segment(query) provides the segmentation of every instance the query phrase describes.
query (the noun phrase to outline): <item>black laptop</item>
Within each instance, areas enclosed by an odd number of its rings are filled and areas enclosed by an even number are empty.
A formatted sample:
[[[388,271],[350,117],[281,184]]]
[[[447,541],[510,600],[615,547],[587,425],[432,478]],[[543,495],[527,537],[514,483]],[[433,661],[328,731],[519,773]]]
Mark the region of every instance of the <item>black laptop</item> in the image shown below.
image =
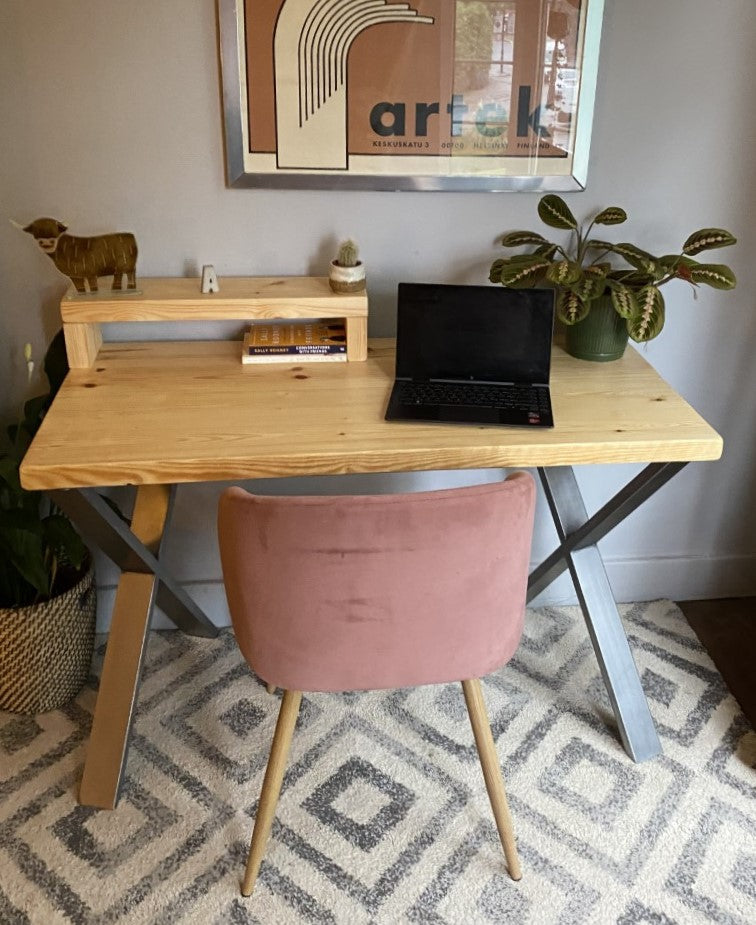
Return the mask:
[[[421,421],[535,427],[553,427],[549,384],[551,349],[554,315],[554,292],[550,289],[515,290],[492,286],[401,283],[398,288],[396,379],[385,416],[387,420]]]

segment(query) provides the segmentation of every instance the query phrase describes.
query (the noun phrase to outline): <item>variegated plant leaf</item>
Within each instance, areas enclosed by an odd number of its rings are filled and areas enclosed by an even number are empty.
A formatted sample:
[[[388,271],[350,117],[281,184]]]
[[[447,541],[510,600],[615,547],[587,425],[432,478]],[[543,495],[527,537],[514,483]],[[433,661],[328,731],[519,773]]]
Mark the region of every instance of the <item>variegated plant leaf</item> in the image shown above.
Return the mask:
[[[570,287],[571,291],[583,301],[589,302],[599,297],[604,293],[606,286],[606,280],[603,274],[590,272],[591,268],[586,268],[583,277]]]
[[[627,220],[627,214],[621,207],[612,206],[601,211],[594,219],[594,224],[612,225],[621,224]]]
[[[619,283],[615,283],[611,288],[611,299],[615,310],[622,318],[627,319],[633,318],[639,311],[638,303],[633,290]]]
[[[670,278],[675,277],[691,282],[691,277],[690,268],[701,265],[698,262],[683,254],[677,255],[665,255],[658,259],[658,263],[662,276],[656,277],[660,279],[667,274]]]
[[[657,263],[668,272],[670,272],[674,270],[681,260],[686,259],[683,255],[675,254],[668,254],[658,258],[657,259]]]
[[[723,229],[715,228],[705,228],[697,231],[690,235],[683,246],[683,253],[688,255],[693,256],[703,251],[732,245],[736,243],[737,239],[729,232]]]
[[[512,288],[521,288],[529,285],[533,285],[541,279],[551,265],[550,261],[531,256],[518,259],[514,258],[503,267],[501,273],[501,285]]]
[[[695,284],[703,283],[717,289],[724,290],[730,290],[736,287],[736,278],[734,273],[728,266],[720,264],[698,264],[698,265],[687,268],[690,281]]]
[[[647,274],[654,276],[659,272],[656,257],[628,242],[615,243],[593,240],[586,243],[587,248],[605,250],[623,257],[630,265]]]
[[[499,258],[492,263],[489,273],[489,281],[493,283],[497,283],[501,282],[501,273],[503,268],[507,262],[505,258]]]
[[[636,291],[646,285],[654,284],[655,279],[651,274],[645,273],[638,270],[613,270],[608,274],[607,279],[616,281],[631,287]]]
[[[547,242],[535,248],[532,254],[541,256],[547,259],[551,259],[560,247],[556,244]]]
[[[647,342],[657,336],[663,328],[665,319],[665,305],[663,297],[659,289],[652,285],[641,288],[636,294],[637,310],[633,316],[627,320],[627,327],[630,338],[636,342]]]
[[[557,298],[556,305],[556,315],[565,325],[572,325],[577,323],[585,318],[589,312],[590,308],[590,303],[582,300],[575,293],[570,290],[565,289],[560,292]]]
[[[537,209],[539,216],[544,223],[553,228],[573,230],[577,229],[577,222],[569,208],[562,198],[554,194],[548,194],[539,201]]]
[[[514,231],[503,235],[501,242],[502,246],[509,247],[516,247],[524,245],[533,244],[540,245],[548,242],[543,236],[537,233],[529,231]]]
[[[582,276],[581,268],[579,264],[566,260],[560,260],[552,263],[546,273],[546,278],[550,281],[558,285],[567,286],[577,282]]]

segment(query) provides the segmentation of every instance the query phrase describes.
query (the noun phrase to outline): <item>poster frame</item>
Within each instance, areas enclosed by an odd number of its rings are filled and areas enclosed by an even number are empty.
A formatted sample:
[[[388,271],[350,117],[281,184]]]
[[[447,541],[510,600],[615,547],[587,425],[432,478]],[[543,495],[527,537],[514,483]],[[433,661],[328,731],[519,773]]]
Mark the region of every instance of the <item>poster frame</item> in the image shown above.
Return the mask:
[[[586,6],[582,34],[579,89],[576,102],[576,117],[568,173],[555,169],[554,158],[522,158],[525,170],[508,173],[494,172],[483,175],[478,171],[461,174],[456,163],[454,172],[435,171],[424,175],[411,174],[395,169],[390,173],[368,174],[343,170],[252,169],[247,163],[247,88],[245,34],[249,24],[245,24],[244,0],[217,0],[219,44],[227,185],[233,188],[365,190],[400,191],[457,191],[496,192],[573,191],[586,189],[591,138],[593,127],[604,0],[580,0]],[[455,160],[445,155],[434,158],[438,167]],[[489,155],[486,161],[493,162],[494,158]]]

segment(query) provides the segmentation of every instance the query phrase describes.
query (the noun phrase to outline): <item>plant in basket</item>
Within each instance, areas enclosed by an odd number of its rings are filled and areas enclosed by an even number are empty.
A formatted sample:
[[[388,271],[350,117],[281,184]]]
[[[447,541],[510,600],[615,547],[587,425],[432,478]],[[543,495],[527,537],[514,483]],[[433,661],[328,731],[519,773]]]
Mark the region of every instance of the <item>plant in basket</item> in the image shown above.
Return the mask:
[[[96,605],[91,555],[71,522],[42,492],[24,490],[20,482],[20,464],[68,370],[62,332],[52,342],[43,363],[50,387],[48,391],[25,402],[21,420],[8,428],[9,447],[0,454],[0,708],[29,714],[51,709],[74,697],[86,679],[92,655]],[[30,376],[33,369],[30,345],[25,348]]]

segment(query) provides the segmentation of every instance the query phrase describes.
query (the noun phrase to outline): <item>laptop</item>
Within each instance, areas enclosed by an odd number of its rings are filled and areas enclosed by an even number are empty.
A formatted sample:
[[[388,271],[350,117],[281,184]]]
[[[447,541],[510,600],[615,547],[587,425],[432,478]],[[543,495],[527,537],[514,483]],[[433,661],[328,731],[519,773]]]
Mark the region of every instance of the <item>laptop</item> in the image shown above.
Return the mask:
[[[549,382],[554,317],[554,291],[550,289],[517,290],[491,286],[403,283],[398,286],[396,378],[385,416],[390,421],[417,421],[534,427],[553,427]]]

